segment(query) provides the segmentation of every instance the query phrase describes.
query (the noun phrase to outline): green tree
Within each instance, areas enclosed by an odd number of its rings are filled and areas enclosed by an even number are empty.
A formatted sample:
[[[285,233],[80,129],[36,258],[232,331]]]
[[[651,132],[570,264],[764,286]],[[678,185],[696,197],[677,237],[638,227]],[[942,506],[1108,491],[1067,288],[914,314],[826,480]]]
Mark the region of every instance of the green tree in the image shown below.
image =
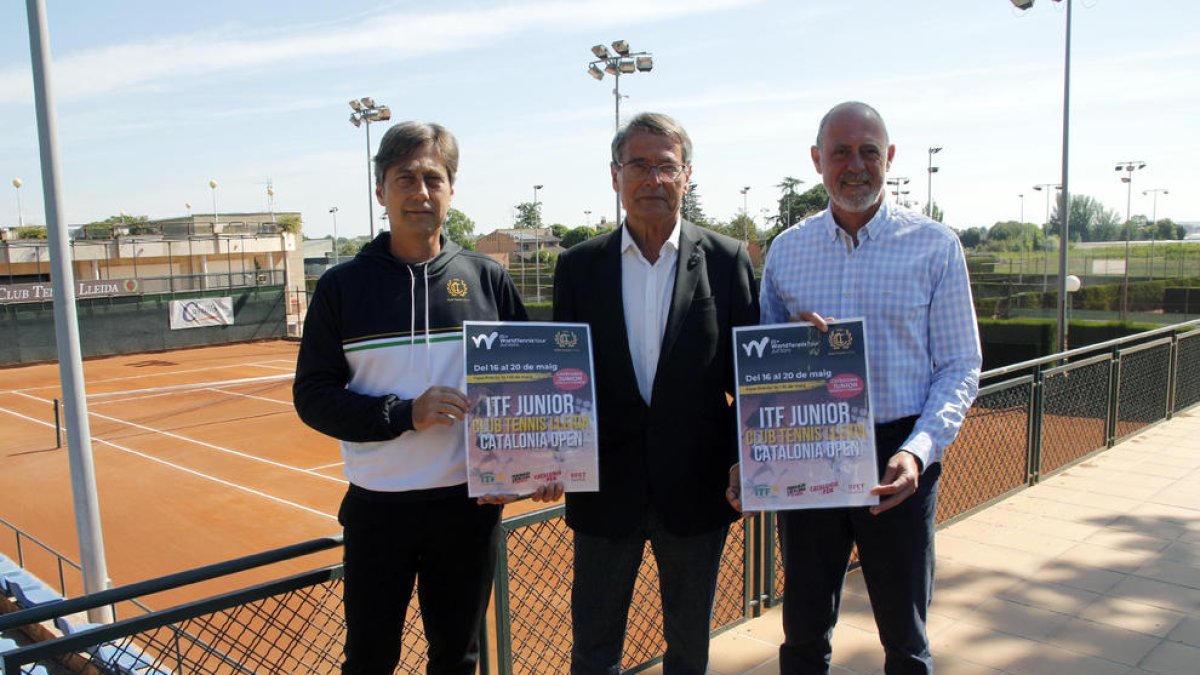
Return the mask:
[[[756,224],[751,217],[744,213],[740,213],[732,219],[728,225],[726,234],[743,241],[758,241],[759,237]]]
[[[584,226],[580,226],[567,231],[561,238],[560,245],[564,248],[569,248],[575,245],[593,237],[597,234],[595,228]]]
[[[944,222],[944,212],[937,204],[935,200],[931,205],[927,205],[921,210],[925,215],[935,221],[940,222]]]
[[[515,206],[516,210],[514,228],[540,228],[543,224],[539,206],[533,202],[523,202]]]
[[[785,194],[780,201],[780,209],[781,217],[776,218],[775,225],[764,233],[764,239],[769,242],[787,227],[788,218],[792,224],[799,222],[803,219],[826,208],[829,199],[827,191],[822,183],[818,183],[804,192],[793,195]],[[786,213],[790,213],[787,218],[781,216]]]
[[[988,231],[984,249],[991,251],[1011,251],[1016,252],[1042,250],[1042,231],[1037,225],[1012,221],[996,222]]]
[[[561,240],[570,229],[566,226],[559,223],[551,224],[550,229],[553,234]]]
[[[803,217],[798,201],[799,195],[795,189],[805,182],[797,178],[788,176],[783,178],[781,182],[775,186],[781,190],[782,195],[779,201],[778,221],[778,230],[786,229]]]
[[[82,234],[85,239],[110,239],[114,237],[115,232],[119,229],[127,230],[128,234],[149,234],[151,229],[148,225],[148,216],[144,215],[135,216],[123,213],[111,216],[102,220],[89,223],[82,226]]]
[[[300,215],[288,214],[278,217],[277,224],[281,231],[295,234],[301,232],[302,223]]]
[[[957,233],[963,248],[968,249],[980,246],[986,239],[987,233],[987,229],[982,227],[972,227]]]
[[[705,215],[701,203],[701,199],[696,182],[689,182],[687,191],[682,199],[681,212],[683,218],[697,225],[709,227],[712,229],[710,219]]]
[[[1155,238],[1162,240],[1180,240],[1186,235],[1183,227],[1176,224],[1169,218],[1164,218],[1158,220],[1154,225]]]
[[[15,239],[36,240],[43,240],[47,239],[47,227],[43,225],[27,225],[13,228],[12,232]]]
[[[1085,195],[1071,195],[1070,202],[1069,237],[1071,241],[1112,241],[1124,238],[1119,225],[1121,221],[1116,211],[1106,208],[1095,198]],[[1057,203],[1051,217],[1051,231],[1061,237],[1061,205]]]
[[[468,250],[474,250],[474,235],[475,223],[461,211],[451,207],[448,212],[447,219],[443,229],[446,237]]]

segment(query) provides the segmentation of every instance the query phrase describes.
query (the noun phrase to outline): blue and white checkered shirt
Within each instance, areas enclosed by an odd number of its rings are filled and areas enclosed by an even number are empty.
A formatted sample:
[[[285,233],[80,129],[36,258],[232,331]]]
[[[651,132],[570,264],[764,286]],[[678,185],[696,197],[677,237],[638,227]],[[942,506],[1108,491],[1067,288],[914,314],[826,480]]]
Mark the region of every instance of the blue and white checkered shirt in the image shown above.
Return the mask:
[[[919,414],[915,429],[901,447],[920,459],[924,468],[941,460],[946,447],[953,441],[977,392],[981,365],[980,343],[965,260],[958,238],[948,227],[884,200],[875,216],[858,232],[859,246],[839,227],[828,209],[786,230],[773,241],[765,265],[760,296],[762,324],[785,323],[805,311],[839,319],[862,317],[866,320],[872,406],[876,424]]]

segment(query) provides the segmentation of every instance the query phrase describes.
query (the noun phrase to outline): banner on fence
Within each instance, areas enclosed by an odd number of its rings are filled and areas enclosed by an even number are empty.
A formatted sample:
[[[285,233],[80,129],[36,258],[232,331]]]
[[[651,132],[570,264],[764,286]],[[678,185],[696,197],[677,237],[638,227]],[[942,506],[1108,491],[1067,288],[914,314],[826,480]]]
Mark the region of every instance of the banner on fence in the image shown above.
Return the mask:
[[[75,291],[77,299],[137,294],[141,292],[140,282],[136,279],[115,279],[113,280],[99,280],[77,281]],[[52,283],[41,283],[0,285],[0,304],[15,303],[48,302],[53,300],[53,292]]]
[[[599,490],[595,397],[590,330],[587,324],[524,322],[464,322],[464,343],[468,406],[465,427],[468,462],[468,488],[471,497],[493,494],[528,494],[545,484],[560,482],[568,493]]]
[[[868,492],[877,482],[873,418],[870,405],[865,323],[861,318],[829,322],[828,333],[822,333],[809,323],[800,323],[734,328],[736,392],[743,508],[747,511],[769,511],[878,504],[878,497]]]
[[[184,300],[174,300],[169,303],[170,323],[170,329],[175,330],[209,326],[234,325],[234,315],[232,297],[221,297],[219,298],[199,298]]]

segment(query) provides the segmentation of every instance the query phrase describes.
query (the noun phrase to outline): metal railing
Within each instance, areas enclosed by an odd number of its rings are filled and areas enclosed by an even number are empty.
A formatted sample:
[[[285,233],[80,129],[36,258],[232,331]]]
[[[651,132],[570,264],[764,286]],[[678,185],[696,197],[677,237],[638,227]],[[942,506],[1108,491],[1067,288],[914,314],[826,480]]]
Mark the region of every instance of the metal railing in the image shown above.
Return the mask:
[[[983,373],[981,391],[946,459],[939,490],[938,522],[945,525],[1068,467],[1200,402],[1200,319]],[[335,672],[340,662],[343,630],[340,565],[334,565],[0,653],[4,673],[29,672],[33,664],[83,658],[107,672],[120,672],[120,658],[141,665],[137,672],[206,673],[285,672]],[[480,672],[505,675],[565,671],[570,652],[569,607],[573,545],[559,505],[502,522],[494,607],[487,631],[492,648],[486,649]],[[784,582],[772,513],[733,525],[724,551],[712,630],[723,631],[755,615],[781,597]],[[95,594],[36,607],[0,617],[0,630],[9,633],[23,626],[270,563],[341,545],[337,536]],[[661,660],[663,650],[656,568],[648,551],[639,570],[623,661],[636,673]],[[397,672],[423,672],[425,645],[414,605],[406,618],[404,658]]]
[[[81,579],[82,570],[79,564],[71,560],[58,551],[18,528],[0,517],[0,526],[11,534],[14,545],[14,549],[2,548],[0,551],[7,550],[14,550],[16,556],[15,561],[17,565],[23,568],[27,567],[26,558],[26,544],[32,544],[37,550],[53,559],[57,572],[58,592],[65,596],[68,592],[66,570],[70,568],[74,572],[73,579]]]

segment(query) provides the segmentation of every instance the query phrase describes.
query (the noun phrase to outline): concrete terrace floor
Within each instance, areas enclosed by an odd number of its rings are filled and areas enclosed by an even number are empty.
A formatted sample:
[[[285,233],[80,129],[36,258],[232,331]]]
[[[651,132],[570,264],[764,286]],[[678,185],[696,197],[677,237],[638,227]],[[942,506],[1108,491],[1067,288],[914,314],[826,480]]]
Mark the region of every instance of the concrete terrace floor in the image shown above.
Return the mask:
[[[1200,674],[1200,408],[1195,408],[939,531],[937,542],[937,586],[929,620],[929,631],[938,674],[1091,675]],[[778,672],[777,648],[782,639],[780,611],[776,608],[717,637],[712,644],[710,672],[722,675],[764,675]],[[882,674],[882,653],[860,573],[848,577],[841,618],[834,635],[833,674]],[[661,666],[645,672],[660,673]]]

